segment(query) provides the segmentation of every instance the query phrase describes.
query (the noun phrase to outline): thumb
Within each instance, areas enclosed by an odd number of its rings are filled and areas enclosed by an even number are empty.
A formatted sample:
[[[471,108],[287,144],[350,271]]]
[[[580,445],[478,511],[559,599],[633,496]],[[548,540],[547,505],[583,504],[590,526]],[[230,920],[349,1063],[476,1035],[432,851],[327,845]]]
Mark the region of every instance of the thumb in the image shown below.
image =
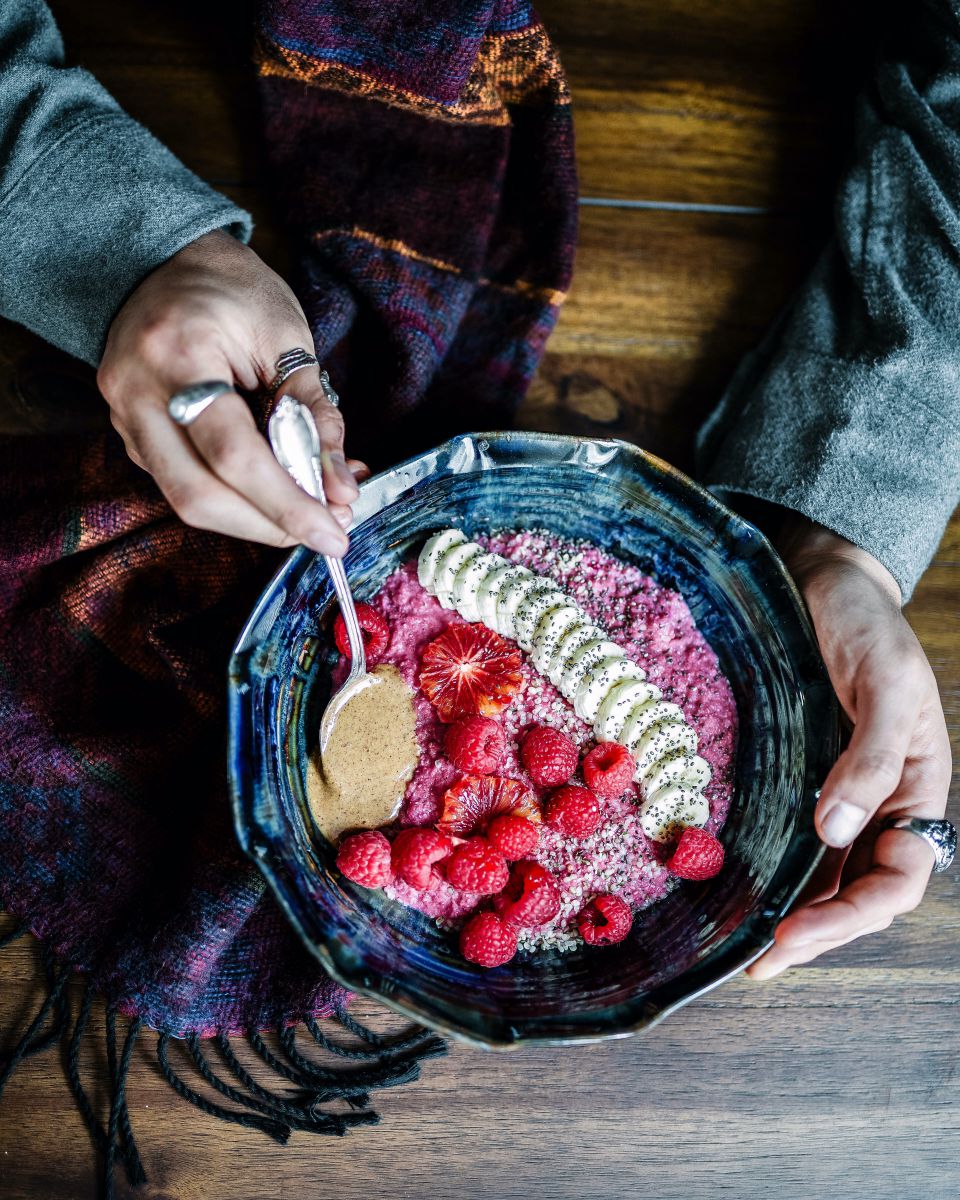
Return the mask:
[[[900,782],[919,707],[919,696],[915,701],[903,685],[891,684],[888,677],[882,683],[869,681],[858,691],[856,725],[849,745],[834,765],[823,786],[815,817],[818,833],[827,846],[847,847],[857,836],[884,801],[893,794]]]

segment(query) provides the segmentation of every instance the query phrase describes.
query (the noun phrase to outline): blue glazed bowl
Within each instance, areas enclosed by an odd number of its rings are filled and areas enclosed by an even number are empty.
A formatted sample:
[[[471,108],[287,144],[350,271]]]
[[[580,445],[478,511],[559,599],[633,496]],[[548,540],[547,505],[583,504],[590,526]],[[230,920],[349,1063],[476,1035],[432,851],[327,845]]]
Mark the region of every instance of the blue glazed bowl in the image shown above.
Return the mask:
[[[313,828],[305,803],[305,765],[330,688],[332,591],[322,559],[300,547],[267,587],[239,640],[230,664],[229,764],[236,829],[242,846],[255,859],[300,937],[334,979],[438,1030],[487,1046],[592,1040],[638,1032],[743,968],[771,943],[774,927],[811,873],[822,851],[812,821],[816,790],[837,755],[839,731],[836,703],[798,594],[766,538],[678,471],[627,443],[528,433],[462,435],[363,484],[345,565],[357,596],[363,599],[435,529],[457,524],[470,534],[499,528],[544,527],[566,538],[587,538],[681,592],[733,687],[740,719],[734,797],[722,835],[727,857],[722,874],[705,884],[684,884],[637,917],[629,938],[618,946],[518,960],[490,972],[463,960],[453,939],[423,915],[340,877],[331,847]]]

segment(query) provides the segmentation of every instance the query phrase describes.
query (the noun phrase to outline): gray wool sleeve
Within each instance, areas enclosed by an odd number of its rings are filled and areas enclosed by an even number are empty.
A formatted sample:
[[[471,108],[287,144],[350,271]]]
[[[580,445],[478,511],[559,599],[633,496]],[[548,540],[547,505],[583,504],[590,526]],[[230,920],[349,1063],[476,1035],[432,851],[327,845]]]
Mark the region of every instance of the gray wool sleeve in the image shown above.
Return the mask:
[[[858,100],[854,154],[837,193],[833,238],[804,287],[756,352],[746,358],[698,437],[698,472],[712,490],[736,506],[738,495],[759,498],[799,512],[868,550],[887,566],[900,585],[905,602],[932,557],[960,494],[960,0],[903,1],[892,6],[872,85]]]
[[[41,0],[0,0],[0,315],[24,325],[48,341],[93,365],[99,364],[109,324],[126,297],[150,271],[193,240],[215,229],[224,229],[244,241],[250,240],[252,218],[192,173],[141,125],[128,116],[85,69],[64,67],[64,46],[50,11]]]

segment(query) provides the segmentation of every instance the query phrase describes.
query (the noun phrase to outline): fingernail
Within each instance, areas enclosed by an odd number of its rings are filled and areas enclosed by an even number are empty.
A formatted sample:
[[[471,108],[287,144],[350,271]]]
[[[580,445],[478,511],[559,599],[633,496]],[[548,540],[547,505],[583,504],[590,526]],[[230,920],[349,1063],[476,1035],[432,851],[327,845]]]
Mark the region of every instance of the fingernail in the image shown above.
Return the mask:
[[[867,823],[868,815],[863,809],[844,801],[839,801],[822,820],[821,825],[823,839],[832,846],[841,847],[849,845]]]
[[[312,549],[324,554],[328,554],[334,557],[341,557],[346,553],[349,543],[345,537],[337,537],[328,528],[313,534],[309,543]]]
[[[330,511],[334,518],[345,532],[351,523],[351,515],[349,510],[345,511],[340,509],[335,509],[331,508]]]

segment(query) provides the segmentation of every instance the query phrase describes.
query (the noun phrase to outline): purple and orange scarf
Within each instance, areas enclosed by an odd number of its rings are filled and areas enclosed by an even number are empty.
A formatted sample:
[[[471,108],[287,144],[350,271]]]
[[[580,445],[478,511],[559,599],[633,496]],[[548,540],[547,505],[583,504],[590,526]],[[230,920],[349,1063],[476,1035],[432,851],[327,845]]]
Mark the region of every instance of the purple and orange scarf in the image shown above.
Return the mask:
[[[197,1106],[285,1141],[292,1130],[337,1133],[375,1119],[367,1092],[415,1077],[421,1059],[444,1048],[424,1031],[389,1046],[356,1024],[345,1009],[348,998],[304,951],[232,834],[225,775],[225,672],[232,641],[279,559],[275,552],[183,526],[113,433],[51,435],[43,453],[24,456],[16,438],[0,438],[0,906],[42,941],[49,990],[34,1022],[0,1062],[0,1088],[21,1059],[60,1040],[71,1086],[102,1156],[105,1192],[119,1158],[133,1183],[144,1178],[125,1102],[126,1067],[141,1028],[156,1030],[159,1064],[173,1087]],[[462,430],[507,426],[535,368],[570,280],[576,225],[576,190],[569,95],[556,56],[532,9],[521,0],[270,0],[260,14],[255,49],[270,183],[300,249],[296,286],[318,349],[344,402],[348,452],[380,468]],[[77,1054],[96,992],[105,996],[113,1097],[107,1119],[99,1120],[80,1079]],[[339,1068],[297,1047],[294,1025],[305,1020],[313,1051],[330,1046],[322,1020],[335,1016],[356,1036]],[[279,1092],[256,1084],[235,1052],[236,1034],[278,1075]],[[65,984],[79,970],[87,981],[79,1012],[72,1012]],[[213,1103],[188,1083],[183,1067],[197,1072],[225,1103]],[[280,1031],[280,1056],[259,1037],[267,1029]]]

